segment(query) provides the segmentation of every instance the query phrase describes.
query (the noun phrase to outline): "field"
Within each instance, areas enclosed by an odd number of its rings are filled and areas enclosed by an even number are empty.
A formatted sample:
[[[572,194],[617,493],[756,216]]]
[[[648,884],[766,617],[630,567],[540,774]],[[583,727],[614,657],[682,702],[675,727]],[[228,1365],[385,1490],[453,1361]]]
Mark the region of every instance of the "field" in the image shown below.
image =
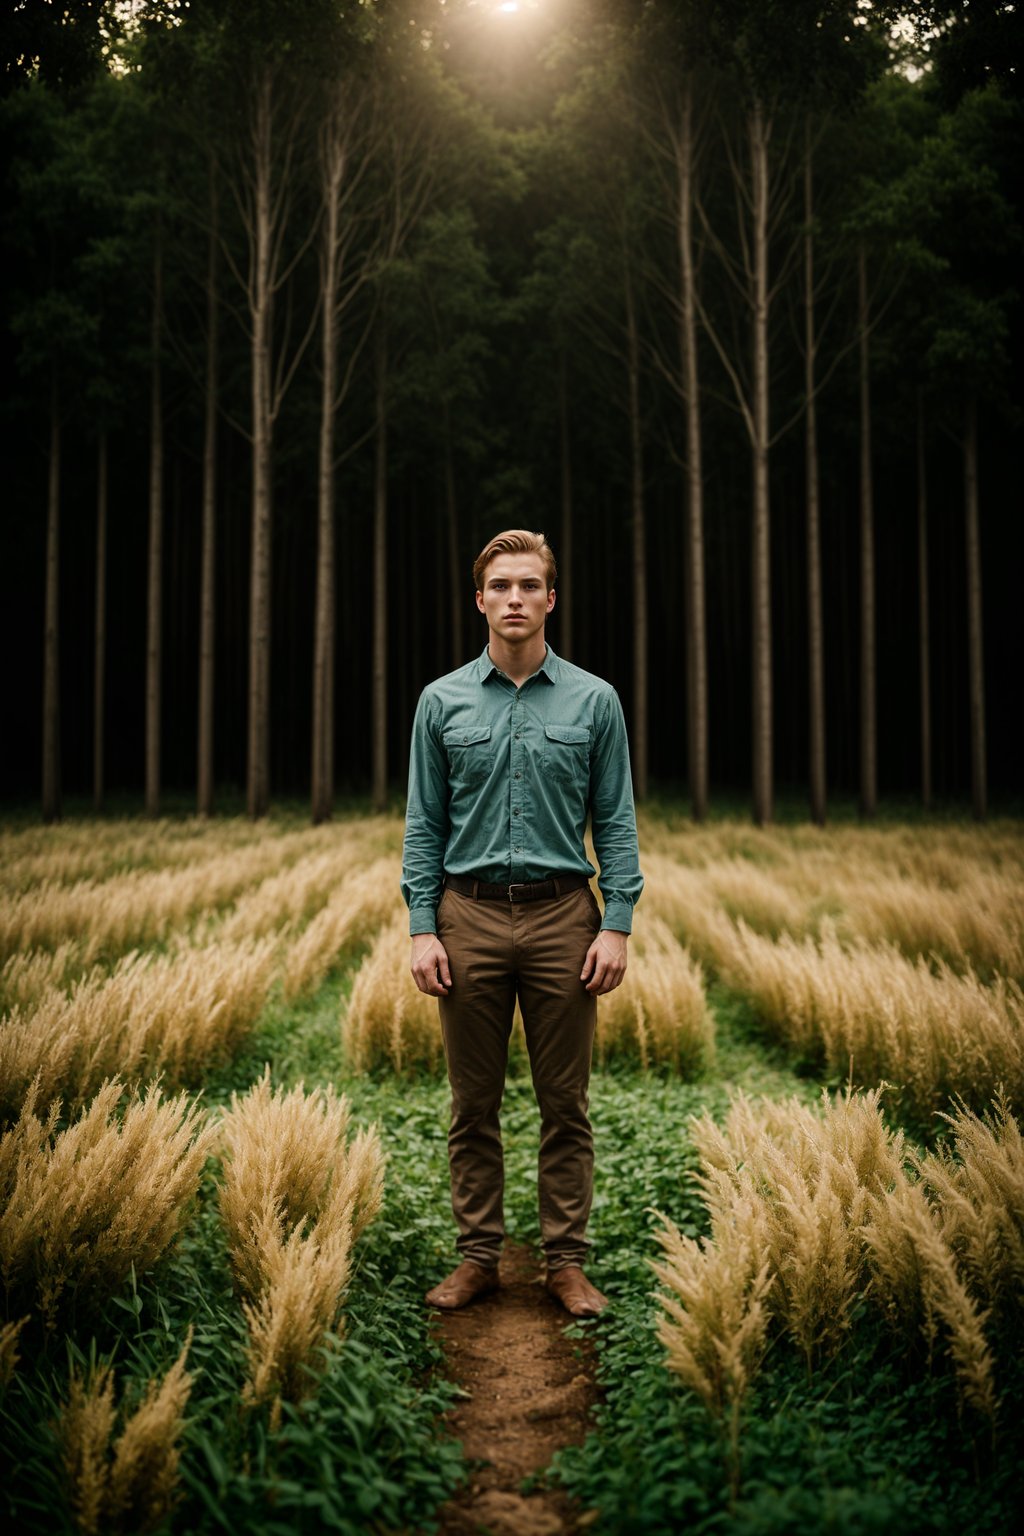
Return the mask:
[[[472,1469],[444,1423],[457,1392],[420,1298],[453,1262],[446,1176],[446,1088],[434,1007],[412,987],[398,879],[401,820],[356,816],[316,830],[284,815],[267,823],[128,820],[0,829],[0,1505],[8,1529],[43,1532],[429,1532]],[[592,1103],[598,1154],[590,1274],[613,1301],[607,1318],[569,1328],[596,1372],[600,1398],[586,1442],[556,1451],[541,1480],[570,1494],[580,1530],[605,1532],[1008,1531],[1024,1496],[1024,1141],[1024,827],[1011,821],[758,829],[735,820],[693,825],[653,810],[640,823],[645,887],[624,987],[601,1003]],[[509,1236],[535,1245],[536,1118],[524,1049],[514,1036],[505,1112]]]

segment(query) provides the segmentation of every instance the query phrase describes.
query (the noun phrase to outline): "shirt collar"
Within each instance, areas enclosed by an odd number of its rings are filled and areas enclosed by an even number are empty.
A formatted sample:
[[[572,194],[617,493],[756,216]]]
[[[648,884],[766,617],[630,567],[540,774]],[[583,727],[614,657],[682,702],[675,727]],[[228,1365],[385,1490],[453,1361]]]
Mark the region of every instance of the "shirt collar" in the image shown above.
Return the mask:
[[[543,679],[554,685],[559,679],[561,663],[551,646],[547,644],[545,660],[533,675]],[[477,675],[481,683],[487,682],[492,675],[504,676],[490,658],[486,644],[477,663]]]

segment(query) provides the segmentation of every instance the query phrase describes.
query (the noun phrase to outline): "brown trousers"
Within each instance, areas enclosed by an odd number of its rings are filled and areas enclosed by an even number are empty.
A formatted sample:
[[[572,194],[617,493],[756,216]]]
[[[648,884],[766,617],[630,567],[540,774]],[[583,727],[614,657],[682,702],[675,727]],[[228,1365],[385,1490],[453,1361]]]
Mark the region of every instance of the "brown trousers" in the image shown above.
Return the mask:
[[[579,980],[587,950],[600,927],[600,910],[589,886],[553,899],[522,903],[474,899],[445,889],[437,912],[437,933],[449,957],[453,987],[438,1003],[453,1103],[448,1141],[452,1207],[458,1231],[457,1246],[462,1257],[487,1266],[497,1265],[503,1239],[503,1154],[499,1117],[516,996],[522,1013],[535,1094],[540,1108],[539,1207],[542,1239],[548,1269],[582,1262],[588,1246],[585,1233],[592,1200],[593,1142],[588,1113],[588,1090],[596,1017],[596,1000]]]

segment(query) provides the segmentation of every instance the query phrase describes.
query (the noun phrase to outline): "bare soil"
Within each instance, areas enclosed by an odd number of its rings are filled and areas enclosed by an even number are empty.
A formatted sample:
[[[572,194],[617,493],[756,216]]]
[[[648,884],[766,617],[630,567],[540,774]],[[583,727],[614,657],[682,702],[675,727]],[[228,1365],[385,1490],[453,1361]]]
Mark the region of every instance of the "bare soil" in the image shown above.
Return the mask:
[[[588,1432],[590,1411],[598,1396],[589,1344],[563,1336],[570,1317],[545,1291],[540,1265],[527,1248],[508,1245],[500,1265],[501,1289],[457,1312],[439,1312],[434,1319],[446,1356],[448,1374],[467,1394],[448,1414],[448,1424],[474,1468],[464,1488],[440,1511],[440,1536],[562,1536],[582,1530],[591,1522],[560,1490],[542,1488],[522,1493],[522,1480],[545,1468],[560,1447],[582,1443]]]

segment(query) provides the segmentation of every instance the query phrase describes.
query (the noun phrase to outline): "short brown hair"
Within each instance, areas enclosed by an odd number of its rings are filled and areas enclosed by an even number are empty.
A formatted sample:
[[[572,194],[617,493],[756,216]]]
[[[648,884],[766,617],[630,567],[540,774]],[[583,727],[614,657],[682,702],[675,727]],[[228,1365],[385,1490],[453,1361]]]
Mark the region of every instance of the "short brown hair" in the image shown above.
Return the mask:
[[[497,534],[484,546],[473,565],[473,576],[476,590],[482,590],[484,574],[488,565],[495,557],[505,554],[536,554],[540,556],[543,564],[547,591],[554,586],[557,573],[555,559],[543,533],[513,529]]]

